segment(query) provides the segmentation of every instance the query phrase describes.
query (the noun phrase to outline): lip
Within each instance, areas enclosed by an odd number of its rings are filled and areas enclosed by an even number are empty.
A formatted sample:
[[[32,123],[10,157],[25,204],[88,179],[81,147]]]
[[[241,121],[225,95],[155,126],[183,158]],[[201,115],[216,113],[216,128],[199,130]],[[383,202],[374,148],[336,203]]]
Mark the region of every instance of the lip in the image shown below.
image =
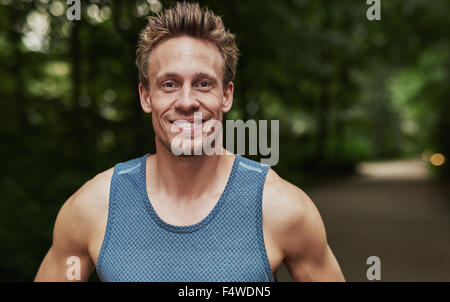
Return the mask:
[[[195,119],[193,118],[195,117],[180,117],[182,118],[171,119],[170,122],[173,123],[177,121],[184,121],[188,122],[193,123]],[[203,118],[202,121],[203,123]]]

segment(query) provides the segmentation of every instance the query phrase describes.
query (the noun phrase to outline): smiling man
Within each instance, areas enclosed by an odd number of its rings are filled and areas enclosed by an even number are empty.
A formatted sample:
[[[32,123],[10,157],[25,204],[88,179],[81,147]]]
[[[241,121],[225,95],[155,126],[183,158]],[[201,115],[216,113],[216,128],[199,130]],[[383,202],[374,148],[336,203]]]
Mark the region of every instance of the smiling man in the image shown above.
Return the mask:
[[[282,179],[269,167],[231,153],[222,147],[222,154],[207,155],[202,151],[206,140],[221,135],[213,125],[222,121],[223,114],[229,111],[233,102],[234,79],[238,52],[233,36],[224,27],[220,18],[207,9],[201,9],[197,4],[179,3],[174,7],[166,10],[160,15],[151,17],[139,40],[136,61],[139,72],[139,90],[142,109],[151,116],[155,133],[156,153],[127,161],[99,174],[82,186],[61,208],[54,227],[53,242],[38,271],[35,281],[67,281],[67,259],[79,259],[80,280],[87,280],[95,268],[102,281],[275,281],[277,268],[284,262],[294,281],[344,281],[341,270],[327,242],[323,222],[314,204],[302,190]],[[177,143],[190,145],[192,155],[175,156],[173,148]],[[201,119],[194,120],[194,115],[201,115]]]

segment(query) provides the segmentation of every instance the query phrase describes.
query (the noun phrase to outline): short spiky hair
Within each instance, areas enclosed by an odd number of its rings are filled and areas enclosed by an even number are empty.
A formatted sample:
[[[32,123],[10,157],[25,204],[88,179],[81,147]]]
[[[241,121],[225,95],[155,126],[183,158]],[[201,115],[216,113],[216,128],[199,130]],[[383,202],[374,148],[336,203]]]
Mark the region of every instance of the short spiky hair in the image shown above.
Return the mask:
[[[224,60],[223,82],[224,86],[234,79],[238,57],[238,49],[236,45],[234,35],[225,29],[221,18],[206,8],[202,9],[197,3],[178,2],[174,7],[165,10],[155,16],[148,17],[148,25],[140,32],[136,55],[136,63],[138,70],[140,83],[148,90],[148,67],[149,56],[152,50],[160,41],[179,36],[184,35],[207,40],[215,44],[218,48]]]

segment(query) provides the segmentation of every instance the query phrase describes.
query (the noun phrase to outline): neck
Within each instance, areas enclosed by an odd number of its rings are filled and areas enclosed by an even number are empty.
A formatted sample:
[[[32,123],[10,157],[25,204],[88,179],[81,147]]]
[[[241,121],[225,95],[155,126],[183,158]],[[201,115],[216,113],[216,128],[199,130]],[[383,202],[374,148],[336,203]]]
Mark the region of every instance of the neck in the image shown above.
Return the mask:
[[[156,148],[157,152],[153,159],[149,164],[152,167],[149,170],[152,175],[150,179],[153,179],[151,187],[157,191],[163,190],[178,200],[195,200],[204,193],[206,188],[214,188],[228,178],[230,170],[226,168],[231,166],[235,155],[223,148],[222,155],[196,155],[185,157],[175,156],[163,146],[157,144]]]

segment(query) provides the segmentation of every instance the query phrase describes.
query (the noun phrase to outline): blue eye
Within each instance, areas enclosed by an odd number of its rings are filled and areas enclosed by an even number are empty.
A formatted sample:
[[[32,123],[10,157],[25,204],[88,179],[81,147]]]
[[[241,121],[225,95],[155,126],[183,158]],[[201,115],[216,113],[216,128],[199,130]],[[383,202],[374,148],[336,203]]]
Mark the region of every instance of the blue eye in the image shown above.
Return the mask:
[[[212,86],[210,82],[205,81],[201,81],[200,83],[199,81],[199,86],[202,88],[207,88],[211,86]]]

